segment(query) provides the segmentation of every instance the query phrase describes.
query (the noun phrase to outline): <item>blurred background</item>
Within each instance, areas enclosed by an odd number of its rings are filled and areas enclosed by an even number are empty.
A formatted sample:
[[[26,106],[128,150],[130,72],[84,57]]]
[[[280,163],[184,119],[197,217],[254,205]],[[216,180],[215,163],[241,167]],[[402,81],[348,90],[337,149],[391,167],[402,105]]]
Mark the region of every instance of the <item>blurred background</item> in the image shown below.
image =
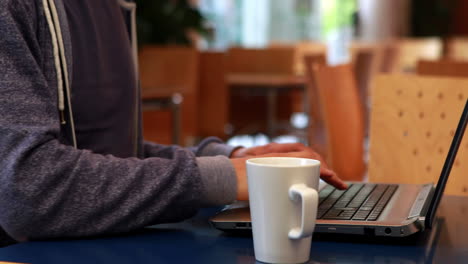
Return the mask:
[[[373,93],[376,77],[383,74],[410,76],[437,75],[468,77],[468,18],[468,0],[201,0],[137,0],[137,12],[139,51],[139,67],[143,99],[144,138],[165,144],[173,143],[190,146],[207,136],[216,136],[233,145],[253,146],[270,142],[300,142],[313,147],[346,179],[362,179],[369,157],[370,133],[385,133],[373,128],[375,110]],[[403,119],[408,116],[405,108],[395,105],[393,111],[396,117]],[[358,165],[354,168],[340,168],[339,159]],[[415,148],[407,150],[413,157],[420,156],[422,150]],[[417,120],[422,120],[428,113],[417,110]],[[435,132],[427,131],[420,138],[430,139]],[[403,128],[402,136],[412,135],[407,128]],[[447,112],[436,114],[445,121]],[[418,91],[416,99],[427,98]],[[424,104],[411,102],[404,107]],[[453,98],[466,98],[462,92]],[[398,96],[406,94],[401,89],[396,92]],[[420,168],[427,172],[427,164]],[[398,85],[380,82],[387,86]],[[447,98],[441,93],[438,98]],[[415,120],[406,120],[408,125]],[[358,161],[350,161],[350,156]]]

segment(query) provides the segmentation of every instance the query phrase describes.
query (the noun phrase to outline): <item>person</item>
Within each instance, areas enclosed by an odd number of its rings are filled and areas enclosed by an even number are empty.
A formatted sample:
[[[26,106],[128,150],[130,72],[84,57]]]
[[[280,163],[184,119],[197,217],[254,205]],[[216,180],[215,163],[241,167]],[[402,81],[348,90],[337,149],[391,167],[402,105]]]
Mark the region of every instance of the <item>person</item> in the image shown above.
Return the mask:
[[[141,139],[140,105],[131,43],[122,9],[123,0],[2,0],[0,4],[0,72],[0,186],[0,240],[11,242],[67,237],[68,238],[120,233],[160,223],[180,221],[193,215],[200,207],[227,204],[237,200],[248,200],[245,160],[253,156],[289,156],[322,159],[313,150],[301,144],[272,144],[250,148],[231,147],[214,137],[204,139],[197,146],[189,148],[147,142]],[[339,188],[347,187],[324,163],[321,169],[321,177]]]

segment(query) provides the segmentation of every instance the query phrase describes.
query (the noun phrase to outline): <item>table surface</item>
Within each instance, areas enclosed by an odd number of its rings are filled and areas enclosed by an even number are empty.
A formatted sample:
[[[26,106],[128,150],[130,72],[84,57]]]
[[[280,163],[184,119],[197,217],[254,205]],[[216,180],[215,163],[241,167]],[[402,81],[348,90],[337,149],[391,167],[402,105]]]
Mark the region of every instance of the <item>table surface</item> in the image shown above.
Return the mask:
[[[201,210],[197,216],[185,222],[149,228],[130,234],[118,236],[56,241],[34,242],[23,243],[0,249],[0,261],[9,261],[31,263],[154,263],[255,263],[252,238],[248,235],[240,236],[228,235],[210,227],[206,219],[218,209],[213,208]],[[445,196],[438,211],[440,218],[435,228],[409,239],[378,242],[350,237],[343,237],[339,239],[314,235],[311,252],[311,263],[468,263],[468,229],[466,221],[468,214],[468,197]]]

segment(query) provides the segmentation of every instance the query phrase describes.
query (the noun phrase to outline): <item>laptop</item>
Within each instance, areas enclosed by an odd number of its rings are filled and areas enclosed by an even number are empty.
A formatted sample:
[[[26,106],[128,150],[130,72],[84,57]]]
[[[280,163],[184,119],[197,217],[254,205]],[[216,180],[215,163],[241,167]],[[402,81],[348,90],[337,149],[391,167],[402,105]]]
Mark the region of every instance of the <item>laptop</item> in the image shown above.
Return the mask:
[[[322,181],[319,186],[319,202],[315,233],[341,234],[394,237],[406,237],[432,227],[434,222],[436,212],[443,194],[444,190],[468,121],[468,100],[467,100],[438,181],[437,185],[429,184],[389,184],[350,182],[348,190],[338,190]],[[230,232],[251,229],[250,215],[248,202],[238,202],[226,207],[210,219],[211,225],[221,230]]]

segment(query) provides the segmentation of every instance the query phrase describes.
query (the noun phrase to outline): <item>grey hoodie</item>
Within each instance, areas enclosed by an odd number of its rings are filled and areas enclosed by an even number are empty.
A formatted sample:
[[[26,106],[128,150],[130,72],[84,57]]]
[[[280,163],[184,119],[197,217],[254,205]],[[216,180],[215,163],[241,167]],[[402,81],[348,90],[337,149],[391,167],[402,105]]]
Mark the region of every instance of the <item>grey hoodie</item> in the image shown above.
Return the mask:
[[[62,237],[76,237],[125,232],[153,224],[183,220],[194,214],[201,205],[225,204],[234,201],[236,194],[236,179],[235,172],[228,157],[233,149],[215,138],[204,139],[199,146],[189,149],[176,146],[166,146],[145,142],[140,139],[135,143],[139,154],[128,158],[120,158],[113,155],[98,154],[90,150],[77,148],[72,147],[70,120],[71,116],[69,105],[65,103],[65,125],[61,125],[59,107],[59,81],[56,64],[59,54],[54,54],[51,31],[44,11],[43,0],[0,0],[0,226],[11,236],[17,240],[29,240]],[[62,1],[55,0],[59,21],[61,31],[68,72],[72,72],[72,50],[66,16]],[[141,135],[141,124],[136,124],[136,133]],[[73,79],[69,73],[67,80],[72,83]]]

